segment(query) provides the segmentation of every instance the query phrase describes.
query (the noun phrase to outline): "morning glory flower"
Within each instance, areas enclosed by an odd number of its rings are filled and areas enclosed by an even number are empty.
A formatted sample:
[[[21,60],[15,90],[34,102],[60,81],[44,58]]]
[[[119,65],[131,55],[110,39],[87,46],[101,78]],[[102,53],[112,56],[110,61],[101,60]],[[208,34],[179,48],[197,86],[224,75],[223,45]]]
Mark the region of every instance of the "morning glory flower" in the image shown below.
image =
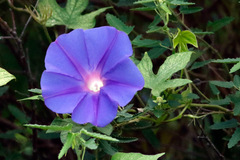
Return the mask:
[[[103,127],[110,123],[116,116],[118,108],[118,106],[124,106],[130,102],[136,92],[144,87],[144,80],[140,72],[134,63],[129,58],[132,54],[132,46],[127,34],[112,27],[107,26],[86,30],[76,29],[67,34],[60,35],[55,41],[51,43],[47,51],[45,62],[46,69],[43,73],[41,79],[41,87],[44,100],[47,107],[54,112],[62,114],[71,112],[73,121],[80,124],[89,123],[99,127]]]

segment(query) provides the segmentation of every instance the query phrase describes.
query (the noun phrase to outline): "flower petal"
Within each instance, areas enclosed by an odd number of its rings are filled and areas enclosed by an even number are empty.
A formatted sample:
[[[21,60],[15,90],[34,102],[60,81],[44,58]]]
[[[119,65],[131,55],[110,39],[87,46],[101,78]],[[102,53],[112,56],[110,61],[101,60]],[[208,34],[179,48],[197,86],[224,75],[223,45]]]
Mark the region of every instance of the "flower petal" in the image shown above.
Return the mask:
[[[75,108],[81,100],[86,94],[87,93],[81,92],[79,93],[72,93],[59,95],[47,98],[45,98],[45,101],[44,101],[47,107],[54,112],[62,114],[65,113],[72,113]]]
[[[74,65],[71,61],[63,51],[56,43],[57,42],[52,42],[54,43],[51,43],[47,51],[46,57],[45,60],[45,66],[48,71],[50,71],[64,74],[75,77],[81,79],[83,78],[81,76]]]
[[[134,96],[136,92],[136,91],[140,90],[138,88],[127,85],[122,84],[120,83],[108,81],[106,85],[105,83],[105,86],[101,88],[104,92],[105,93],[114,101],[118,103],[120,106],[124,106],[129,103]]]
[[[72,118],[74,122],[78,123],[83,124],[88,122],[93,124],[94,125],[99,127],[103,127],[110,123],[116,116],[118,107],[116,103],[111,101],[107,95],[100,91],[100,93],[98,94],[87,94],[86,97],[82,99],[82,100],[74,110],[72,114]]]
[[[110,70],[104,75],[103,76],[106,81],[113,81],[126,85],[130,86],[128,87],[133,87],[137,89],[138,90],[142,89],[144,85],[144,80],[142,75],[134,63],[128,58],[119,63],[113,68]]]
[[[131,42],[129,38],[126,33],[122,32],[123,31],[118,31],[118,36],[117,36],[114,44],[111,48],[109,52],[110,52],[108,56],[106,57],[106,61],[103,63],[105,63],[102,69],[102,74],[104,74],[112,68],[117,64],[124,59],[125,59],[131,56],[133,52]]]
[[[82,29],[77,29],[67,34],[60,35],[55,41],[56,43],[61,49],[69,59],[81,75],[83,76],[87,73],[86,72],[90,70],[89,64],[88,55],[85,42],[84,33]]]
[[[84,31],[86,45],[89,58],[89,63],[93,71],[94,70],[95,70],[101,60],[111,47],[111,45],[113,45],[118,32],[115,28],[111,27],[98,27],[100,28],[89,29]]]
[[[66,94],[71,93],[83,92],[83,88],[82,90],[84,84],[83,82],[73,78],[74,77],[69,77],[69,76],[58,73],[51,72],[47,71],[44,71],[41,78],[41,85],[43,98],[45,99],[49,97],[57,96],[58,95],[62,95]]]

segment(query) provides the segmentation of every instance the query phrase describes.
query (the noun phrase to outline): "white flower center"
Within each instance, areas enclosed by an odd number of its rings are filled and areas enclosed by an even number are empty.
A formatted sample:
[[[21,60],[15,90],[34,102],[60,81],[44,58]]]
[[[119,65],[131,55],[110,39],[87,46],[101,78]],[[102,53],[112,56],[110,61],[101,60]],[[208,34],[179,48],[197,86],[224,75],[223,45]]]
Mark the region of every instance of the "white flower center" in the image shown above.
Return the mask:
[[[103,88],[103,82],[100,80],[95,80],[91,82],[88,87],[89,89],[90,90],[94,92],[98,92],[99,91],[102,86]]]

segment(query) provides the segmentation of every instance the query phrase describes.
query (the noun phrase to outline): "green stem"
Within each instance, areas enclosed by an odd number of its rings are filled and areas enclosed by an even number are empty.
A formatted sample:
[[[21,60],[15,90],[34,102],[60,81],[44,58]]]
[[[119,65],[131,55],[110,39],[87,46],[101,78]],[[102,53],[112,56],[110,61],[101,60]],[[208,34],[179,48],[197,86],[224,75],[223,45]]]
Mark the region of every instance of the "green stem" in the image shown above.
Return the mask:
[[[210,99],[205,96],[196,86],[196,85],[192,83],[192,85],[197,92],[208,101],[210,102]]]
[[[86,149],[86,147],[83,147],[82,160],[84,160],[85,153]]]
[[[43,29],[46,36],[50,44],[52,41],[48,32],[47,28],[44,26],[43,25]]]
[[[137,92],[136,96],[143,108],[144,107],[146,106],[144,102],[143,102],[141,98],[138,94]]]
[[[221,106],[217,105],[205,104],[201,104],[191,103],[190,106],[204,108],[215,108],[228,113],[232,113],[233,112]]]
[[[186,76],[187,79],[191,80],[187,70],[188,69],[184,68],[184,72]],[[192,84],[190,82],[188,85],[190,89],[190,93],[192,93]]]

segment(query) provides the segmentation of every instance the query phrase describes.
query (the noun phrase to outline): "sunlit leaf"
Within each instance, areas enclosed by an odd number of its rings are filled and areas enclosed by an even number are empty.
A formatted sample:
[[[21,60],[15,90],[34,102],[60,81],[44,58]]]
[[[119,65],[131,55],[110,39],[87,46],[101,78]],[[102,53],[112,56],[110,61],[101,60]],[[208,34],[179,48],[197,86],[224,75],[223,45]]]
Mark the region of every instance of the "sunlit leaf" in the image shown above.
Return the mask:
[[[174,37],[173,42],[173,46],[175,49],[178,45],[178,48],[179,52],[184,52],[188,51],[188,47],[187,44],[190,44],[196,47],[197,49],[198,47],[197,40],[195,35],[190,31],[188,30],[182,31],[179,29],[178,28],[178,32],[176,36]]]
[[[115,153],[111,159],[112,160],[159,160],[157,159],[161,157],[166,153],[162,153],[154,155],[144,155],[140,153],[129,153],[117,152],[116,155]]]
[[[8,82],[14,79],[16,79],[15,76],[14,76],[8,72],[4,69],[0,67],[0,86],[6,85]]]

